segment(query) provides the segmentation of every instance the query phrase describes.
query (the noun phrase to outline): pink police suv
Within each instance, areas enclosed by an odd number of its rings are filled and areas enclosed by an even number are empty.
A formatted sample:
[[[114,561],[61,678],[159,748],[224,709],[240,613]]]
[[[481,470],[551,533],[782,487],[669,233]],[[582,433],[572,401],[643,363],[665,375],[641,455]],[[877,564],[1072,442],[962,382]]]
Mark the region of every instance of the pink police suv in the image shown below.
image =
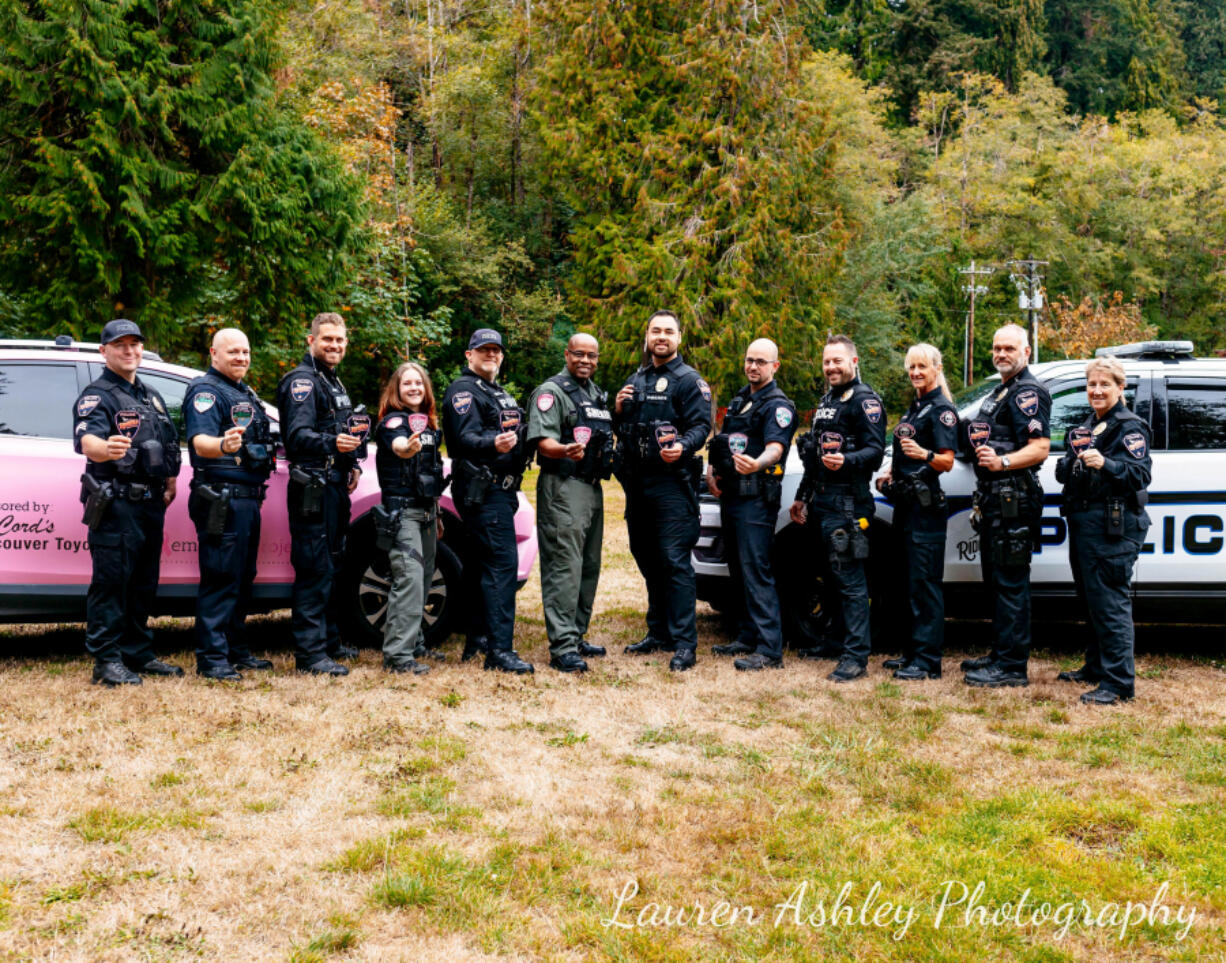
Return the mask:
[[[82,388],[101,374],[102,363],[97,344],[78,343],[63,335],[55,341],[0,341],[0,622],[83,621],[91,567],[79,494],[84,461],[72,448],[72,404]],[[353,515],[342,580],[347,638],[356,644],[380,644],[391,574],[386,554],[377,550],[370,511],[380,498],[372,448],[358,486],[352,495]],[[192,614],[198,581],[196,533],[186,510],[191,471],[185,451],[178,496],[167,512],[159,588],[153,614]],[[257,611],[288,607],[293,576],[286,504],[287,464],[280,452],[264,505],[258,574],[253,595]],[[445,533],[437,553],[434,577],[425,613],[427,643],[437,645],[458,627],[460,573],[472,543],[447,493],[442,500]],[[182,404],[188,383],[202,372],[163,362],[148,349],[138,376],[160,392],[183,434]],[[538,556],[534,511],[521,492],[515,522],[521,586]],[[277,409],[265,404],[276,429]]]

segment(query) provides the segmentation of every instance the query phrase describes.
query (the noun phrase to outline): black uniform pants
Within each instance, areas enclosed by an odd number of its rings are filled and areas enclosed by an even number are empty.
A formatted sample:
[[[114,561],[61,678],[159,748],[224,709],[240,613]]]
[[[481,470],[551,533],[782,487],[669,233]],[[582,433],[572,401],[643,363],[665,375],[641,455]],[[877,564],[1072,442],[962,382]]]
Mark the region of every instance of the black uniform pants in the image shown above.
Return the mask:
[[[662,475],[632,479],[626,487],[626,518],[631,552],[645,581],[648,595],[647,625],[649,637],[680,650],[695,650],[697,645],[696,612],[696,585],[691,553],[698,540],[700,527],[697,498],[687,477],[679,475]]]
[[[307,667],[326,655],[336,655],[341,644],[337,613],[339,581],[343,566],[344,549],[350,514],[350,497],[343,481],[329,481],[323,490],[321,512],[309,516],[301,514],[301,487],[291,481],[288,491],[291,555],[295,576],[292,592],[292,633],[294,638],[296,663],[300,667]]]
[[[465,561],[462,578],[462,591],[459,603],[468,616],[467,634],[471,638],[487,638],[489,651],[512,651],[515,617],[515,598],[518,585],[518,552],[514,523],[519,498],[515,492],[498,489],[487,491],[483,503],[473,506],[463,504],[467,486],[458,473],[453,479],[453,493],[456,507],[469,535],[474,551]]]
[[[772,659],[782,659],[783,641],[779,598],[771,565],[771,553],[778,508],[760,496],[746,496],[724,495],[720,501],[721,526],[732,583],[741,583],[742,600],[736,611],[739,617],[738,641],[754,646],[757,652]]]
[[[124,498],[115,498],[98,528],[87,533],[92,560],[92,577],[87,596],[87,615],[86,650],[100,663],[121,661],[130,668],[138,668],[153,659],[152,634],[146,623],[149,610],[158,588],[165,511],[164,500],[160,494],[151,499],[134,502]]]
[[[985,505],[979,535],[981,568],[984,584],[992,595],[994,647],[991,654],[995,661],[1004,671],[1026,673],[1031,646],[1031,597],[1030,574],[1035,529],[1041,511],[1023,510],[1018,518],[1003,519],[997,511]],[[1016,559],[1006,562],[995,561],[997,554],[1005,551],[1008,539],[1021,537],[1021,533],[1028,528],[1031,548],[1022,560]]]
[[[907,650],[911,663],[928,670],[940,670],[943,653],[944,631],[944,608],[943,577],[947,519],[943,509],[938,513],[919,518],[918,511],[899,510],[896,516],[900,523],[904,545],[910,606],[912,618],[911,643]]]
[[[843,649],[841,657],[866,666],[871,651],[870,604],[865,559],[855,559],[849,550],[837,559],[831,557],[835,531],[842,530],[850,537],[856,529],[856,519],[872,517],[871,501],[857,503],[850,519],[844,506],[845,496],[818,494],[812,503],[808,524],[814,524],[823,546],[823,554],[828,560],[828,570],[836,591],[838,608],[843,624]]]
[[[1092,631],[1086,648],[1086,666],[1102,687],[1124,697],[1133,697],[1135,684],[1134,639],[1131,599],[1131,582],[1133,569],[1148,527],[1148,516],[1126,512],[1124,535],[1110,538],[1106,533],[1106,506],[1101,504],[1068,515],[1070,535],[1070,561],[1077,593],[1086,611]]]
[[[211,536],[206,531],[210,503],[194,491],[189,495],[188,512],[197,530],[200,577],[195,625],[197,665],[199,670],[218,667],[250,657],[250,650],[245,638],[245,620],[250,608],[251,593],[256,575],[261,526],[261,501],[256,498],[231,498],[224,534]]]

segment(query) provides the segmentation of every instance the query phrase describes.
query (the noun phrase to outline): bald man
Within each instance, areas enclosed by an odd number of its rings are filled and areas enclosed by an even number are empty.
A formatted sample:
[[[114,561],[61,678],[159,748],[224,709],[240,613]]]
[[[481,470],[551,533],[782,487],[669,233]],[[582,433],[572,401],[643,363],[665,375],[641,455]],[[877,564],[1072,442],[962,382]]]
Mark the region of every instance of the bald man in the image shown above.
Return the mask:
[[[537,484],[537,519],[543,606],[550,647],[550,667],[562,672],[574,673],[587,671],[586,657],[604,656],[605,648],[590,644],[586,638],[600,571],[603,530],[603,480],[611,476],[612,420],[606,393],[591,380],[598,364],[599,346],[595,338],[586,334],[572,335],[565,350],[565,368],[538,387],[529,401],[528,441],[536,441],[541,472]]]
[[[199,586],[195,627],[198,675],[227,682],[241,679],[240,669],[263,670],[272,668],[271,661],[253,657],[243,634],[255,575],[260,533],[260,513],[267,479],[274,466],[269,419],[258,396],[243,380],[250,366],[251,353],[247,337],[236,328],[219,329],[212,340],[209,371],[189,385],[184,401],[186,431],[193,474],[188,509],[198,534]]]
[[[710,461],[706,480],[709,491],[721,500],[721,525],[730,571],[743,590],[738,603],[739,631],[733,643],[713,646],[714,654],[742,656],[733,662],[738,671],[755,671],[782,666],[783,643],[780,606],[770,560],[776,520],[779,513],[783,470],[797,424],[795,406],[774,380],[780,365],[777,346],[768,339],[757,339],[747,347],[744,366],[747,383],[729,402],[721,431],[709,444]]]

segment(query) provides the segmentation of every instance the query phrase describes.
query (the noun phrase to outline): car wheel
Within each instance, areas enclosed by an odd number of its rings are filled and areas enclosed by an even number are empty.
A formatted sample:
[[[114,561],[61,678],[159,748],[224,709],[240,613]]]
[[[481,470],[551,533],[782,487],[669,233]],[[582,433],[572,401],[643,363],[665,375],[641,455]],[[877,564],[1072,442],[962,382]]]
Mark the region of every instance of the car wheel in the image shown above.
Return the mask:
[[[367,519],[352,528],[349,535],[342,586],[343,608],[346,614],[346,638],[362,647],[381,647],[391,584],[390,562],[387,554],[375,547],[373,524]],[[456,600],[463,567],[455,551],[444,541],[436,545],[435,569],[423,613],[424,642],[428,647],[437,647],[450,636],[458,604]]]
[[[778,586],[785,643],[793,649],[819,648],[827,642],[832,618],[824,603],[825,583],[819,575],[810,578],[778,579]]]

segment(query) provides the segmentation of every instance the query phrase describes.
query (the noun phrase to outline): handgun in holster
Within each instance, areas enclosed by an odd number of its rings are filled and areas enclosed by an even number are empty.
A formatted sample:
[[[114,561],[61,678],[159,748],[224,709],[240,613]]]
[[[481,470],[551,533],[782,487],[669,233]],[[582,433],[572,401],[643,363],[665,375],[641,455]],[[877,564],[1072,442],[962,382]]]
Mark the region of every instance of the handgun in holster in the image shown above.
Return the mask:
[[[398,534],[401,518],[401,510],[397,509],[393,510],[384,505],[380,504],[373,506],[372,515],[375,531],[375,545],[378,550],[384,552],[390,551],[394,545]]]
[[[101,482],[86,472],[80,477],[83,486],[84,508],[82,521],[91,531],[97,529],[103,520],[110,505],[114,498],[114,488],[111,482]]]
[[[301,487],[301,511],[304,516],[318,515],[322,510],[325,481],[322,473],[317,470],[309,470],[297,465],[290,467],[290,480]]]
[[[494,474],[487,465],[475,465],[469,462],[464,462],[460,464],[467,478],[463,499],[465,507],[473,508],[482,505],[494,480]]]
[[[219,490],[208,485],[202,484],[196,486],[195,490],[209,505],[205,526],[205,533],[210,536],[219,536],[224,535],[229,514],[231,495],[230,489],[223,486]]]

